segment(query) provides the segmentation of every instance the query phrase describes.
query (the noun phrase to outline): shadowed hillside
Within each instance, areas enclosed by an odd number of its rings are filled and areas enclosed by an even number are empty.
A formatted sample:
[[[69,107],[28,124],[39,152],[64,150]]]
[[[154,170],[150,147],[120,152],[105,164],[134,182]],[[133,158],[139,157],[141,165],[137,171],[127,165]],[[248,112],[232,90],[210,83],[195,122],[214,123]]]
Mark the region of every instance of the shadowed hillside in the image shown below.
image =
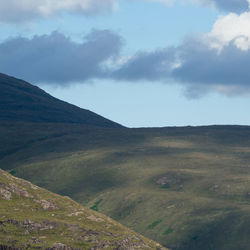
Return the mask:
[[[10,121],[37,122],[76,123],[93,126],[114,128],[122,126],[118,124],[100,116],[90,111],[82,109],[70,104],[59,100],[51,96],[42,90],[24,81],[2,74],[0,74],[0,121]]]
[[[177,250],[205,250],[216,249],[229,250],[247,249],[250,244],[250,231],[249,227],[250,217],[250,126],[222,126],[155,128],[145,129],[107,128],[71,123],[13,121],[5,120],[0,123],[0,166],[16,175],[59,194],[66,195],[94,210],[104,213],[138,232],[167,246]]]

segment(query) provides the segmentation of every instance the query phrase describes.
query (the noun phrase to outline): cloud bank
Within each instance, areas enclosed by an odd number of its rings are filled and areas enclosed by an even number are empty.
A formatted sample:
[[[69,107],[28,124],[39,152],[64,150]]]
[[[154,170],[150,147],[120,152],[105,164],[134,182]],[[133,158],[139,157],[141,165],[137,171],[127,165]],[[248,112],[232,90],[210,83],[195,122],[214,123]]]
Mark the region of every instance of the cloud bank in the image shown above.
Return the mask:
[[[204,36],[200,36],[186,39],[180,46],[174,47],[169,47],[152,51],[141,51],[129,57],[125,60],[120,56],[122,50],[123,40],[119,35],[107,30],[94,30],[84,38],[82,43],[76,43],[69,38],[55,31],[51,35],[37,36],[30,39],[19,37],[8,40],[0,44],[0,71],[36,83],[43,83],[61,85],[66,85],[75,82],[88,83],[95,79],[111,79],[116,81],[137,82],[161,82],[166,84],[175,82],[182,85],[186,89],[186,93],[192,97],[198,97],[210,91],[220,92],[228,95],[243,94],[250,93],[250,73],[249,69],[250,61],[250,51],[249,47],[239,46],[237,35],[230,40],[232,41],[226,41],[223,46],[218,48],[214,47],[214,42],[215,38],[213,32]]]
[[[84,82],[93,78],[102,78],[104,73],[103,63],[118,55],[122,45],[122,39],[116,34],[107,30],[93,30],[91,33],[84,37],[82,43],[76,43],[61,33],[55,32],[49,35],[35,36],[31,39],[21,37],[17,37],[6,41],[0,44],[0,71],[35,83],[38,82],[43,82],[62,85],[77,81]]]
[[[220,92],[229,95],[250,94],[250,73],[249,69],[250,61],[250,13],[247,12],[239,15],[231,13],[224,17],[220,17],[214,25],[210,34],[202,34],[195,37],[187,38],[178,47],[171,47],[151,52],[142,52],[138,53],[132,57],[113,73],[113,77],[118,80],[135,81],[161,81],[166,83],[174,81],[185,87],[187,96],[196,97],[204,94],[210,91]]]
[[[185,89],[188,96],[195,97],[202,95],[210,91],[215,91],[230,95],[250,93],[250,11],[239,14],[233,13],[220,17],[215,23],[210,33],[200,34],[195,37],[186,38],[179,46],[162,48],[151,51],[139,51],[133,55],[122,56],[123,40],[118,34],[108,30],[94,30],[84,37],[81,43],[74,42],[68,37],[58,32],[54,32],[49,35],[35,36],[30,39],[19,37],[12,38],[0,44],[0,71],[35,83],[43,83],[61,85],[66,85],[76,82],[87,83],[95,79],[109,79],[117,81],[142,82],[147,81],[153,82],[174,83],[181,84]]]
[[[198,97],[205,94],[210,91],[220,92],[228,95],[245,94],[250,92],[250,73],[249,69],[250,61],[250,51],[245,51],[238,48],[232,43],[225,46],[219,54],[217,50],[209,48],[202,40],[197,39],[185,41],[181,46],[174,48],[169,48],[164,50],[148,53],[140,53],[136,55],[123,65],[121,68],[114,72],[113,77],[118,80],[128,81],[132,82],[137,81],[148,81],[155,82],[160,81],[166,83],[175,81],[185,87],[187,95],[191,97]]]
[[[0,0],[0,21],[5,22],[19,22],[26,21],[39,18],[44,18],[62,14],[64,12],[76,14],[89,15],[94,15],[113,10],[117,5],[117,0],[35,0]]]
[[[41,18],[45,18],[52,17],[60,15],[65,12],[73,14],[86,15],[96,15],[104,13],[111,12],[117,8],[119,4],[120,0],[35,0],[0,0],[0,22],[24,22]],[[179,1],[187,2],[187,1],[207,6],[207,5],[211,5],[221,10],[232,12],[239,13],[245,12],[249,10],[249,0],[126,0],[129,1],[148,1],[161,3],[167,6],[171,6],[174,2]]]
[[[120,0],[35,0],[0,0],[0,22],[15,23],[20,22],[24,22],[37,19],[57,16],[63,13],[67,13],[83,15],[88,16],[101,14],[111,12],[117,8],[119,4]],[[147,0],[145,1],[158,2],[168,6],[172,4],[174,0]]]

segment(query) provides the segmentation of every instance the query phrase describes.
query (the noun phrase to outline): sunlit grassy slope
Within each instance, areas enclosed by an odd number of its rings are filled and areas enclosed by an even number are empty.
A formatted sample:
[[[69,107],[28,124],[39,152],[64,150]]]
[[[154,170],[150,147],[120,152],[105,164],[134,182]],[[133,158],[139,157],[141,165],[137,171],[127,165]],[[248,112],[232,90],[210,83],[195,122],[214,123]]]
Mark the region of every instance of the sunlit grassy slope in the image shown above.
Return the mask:
[[[0,249],[97,249],[159,249],[163,249],[160,245],[139,235],[128,229],[122,226],[118,223],[103,215],[80,205],[69,198],[60,196],[49,192],[21,179],[18,179],[5,172],[0,169]]]
[[[25,130],[22,140],[17,135],[21,132],[12,127],[5,124],[5,135],[9,138],[16,138],[10,147],[20,144],[19,148],[8,153],[2,159],[0,164],[17,176],[30,180],[34,183],[60,194],[69,196],[93,209],[108,215],[138,232],[163,244],[174,249],[248,249],[250,242],[250,127],[224,126],[148,129],[88,129],[80,126],[47,124],[24,124],[20,127]]]

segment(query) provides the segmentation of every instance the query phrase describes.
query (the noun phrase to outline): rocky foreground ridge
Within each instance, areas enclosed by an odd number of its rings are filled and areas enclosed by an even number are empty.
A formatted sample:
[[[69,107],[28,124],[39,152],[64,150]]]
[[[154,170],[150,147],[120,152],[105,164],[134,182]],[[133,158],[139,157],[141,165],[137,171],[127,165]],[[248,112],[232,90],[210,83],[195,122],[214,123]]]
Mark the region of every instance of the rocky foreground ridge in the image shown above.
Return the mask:
[[[17,178],[0,169],[0,250],[39,249],[59,249],[63,250],[78,249],[165,249],[160,245],[124,227],[106,216],[86,208],[75,202],[68,197],[63,197],[52,193],[44,189],[38,187],[24,180]]]

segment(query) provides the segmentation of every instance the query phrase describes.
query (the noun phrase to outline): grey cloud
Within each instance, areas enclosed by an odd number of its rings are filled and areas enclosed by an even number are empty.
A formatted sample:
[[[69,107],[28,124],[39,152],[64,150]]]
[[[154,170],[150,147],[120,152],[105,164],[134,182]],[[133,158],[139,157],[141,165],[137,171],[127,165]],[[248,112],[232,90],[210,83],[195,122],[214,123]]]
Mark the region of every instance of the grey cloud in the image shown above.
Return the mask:
[[[85,37],[82,43],[76,43],[64,35],[54,31],[51,35],[36,36],[31,39],[20,37],[8,40],[1,44],[0,45],[0,71],[18,77],[34,82],[42,82],[60,84],[65,84],[76,81],[83,82],[98,77],[104,77],[105,71],[102,65],[111,58],[118,55],[122,44],[122,40],[118,35],[107,30],[93,30],[90,34]]]
[[[165,79],[169,76],[170,72],[171,65],[174,60],[174,56],[175,56],[173,48],[169,48],[165,49],[159,50],[152,52],[139,52],[126,63],[119,69],[113,73],[113,77],[121,80],[134,81],[146,80],[153,81]]]
[[[173,70],[171,74],[172,78],[179,82],[183,83],[186,88],[186,94],[191,97],[198,97],[210,91],[219,91],[228,95],[238,95],[245,94],[250,92],[250,73],[249,69],[250,61],[250,51],[244,51],[238,48],[232,43],[227,46],[226,45],[219,55],[216,50],[210,49],[202,43],[189,41],[189,45],[182,45],[178,50],[179,57],[182,62],[181,66]]]
[[[224,48],[219,55],[217,50],[211,49],[200,40],[196,38],[187,40],[180,46],[175,48],[170,48],[163,50],[159,50],[156,52],[138,54],[127,62],[118,70],[114,72],[113,77],[119,80],[132,81],[161,81],[166,83],[175,81],[185,87],[188,96],[195,97],[202,95],[210,91],[220,91],[230,95],[231,94],[241,94],[245,92],[250,92],[250,73],[249,69],[250,61],[250,51],[243,51],[239,49],[232,43]]]
[[[249,7],[248,0],[200,0],[201,4],[207,5],[208,4],[214,4],[217,8],[222,10],[231,12],[240,13],[247,11],[248,11]]]
[[[250,61],[250,51],[244,51],[238,48],[234,45],[234,41],[223,49],[219,54],[217,50],[209,48],[204,42],[198,38],[190,38],[184,41],[180,46],[167,48],[149,52],[138,52],[122,64],[113,64],[119,57],[123,43],[122,39],[119,35],[107,30],[95,30],[85,37],[81,43],[77,43],[71,40],[64,35],[57,32],[48,35],[40,36],[36,36],[31,39],[20,37],[11,39],[0,44],[0,71],[35,83],[47,83],[59,85],[66,85],[73,82],[78,82],[82,83],[89,82],[93,79],[109,79],[119,81],[126,81],[133,82],[144,81],[170,83],[174,82],[182,85],[186,90],[187,96],[196,97],[205,94],[210,91],[218,91],[228,94],[235,94],[250,93],[250,73],[249,69]]]
[[[189,41],[189,44],[185,44],[178,49],[179,57],[182,63],[181,67],[174,69],[171,74],[173,78],[183,82],[186,82],[194,84],[202,84],[211,85],[215,84],[226,85],[250,85],[250,73],[249,69],[250,61],[250,51],[244,51],[238,48],[232,43],[227,46],[218,54],[217,50],[210,49],[202,43],[191,41]]]

